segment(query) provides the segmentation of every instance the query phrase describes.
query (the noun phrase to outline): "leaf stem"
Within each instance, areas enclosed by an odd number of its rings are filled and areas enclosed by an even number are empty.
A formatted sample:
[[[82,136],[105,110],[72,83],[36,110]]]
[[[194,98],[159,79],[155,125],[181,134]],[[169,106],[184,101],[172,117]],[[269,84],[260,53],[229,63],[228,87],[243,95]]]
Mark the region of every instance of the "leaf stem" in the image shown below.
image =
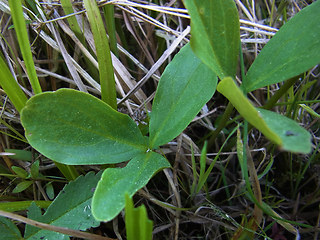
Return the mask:
[[[277,102],[287,91],[296,81],[297,79],[297,77],[293,77],[285,82],[280,88],[269,100],[263,107],[263,108],[268,110],[272,108]]]
[[[211,136],[208,142],[208,149],[210,149],[213,145],[218,135],[222,129],[226,126],[230,116],[234,108],[232,104],[229,102],[225,111],[221,119],[220,119],[218,127],[213,131]]]

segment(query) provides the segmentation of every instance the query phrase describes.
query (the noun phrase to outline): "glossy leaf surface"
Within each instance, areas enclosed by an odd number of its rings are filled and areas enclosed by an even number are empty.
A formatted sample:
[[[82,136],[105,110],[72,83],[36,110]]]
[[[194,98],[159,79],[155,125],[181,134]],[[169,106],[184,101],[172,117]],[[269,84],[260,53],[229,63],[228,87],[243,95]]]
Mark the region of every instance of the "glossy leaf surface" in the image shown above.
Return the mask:
[[[118,112],[114,110],[108,105],[96,98],[88,94],[70,89],[62,89],[55,92],[48,92],[34,96],[28,102],[21,115],[21,120],[26,132],[26,137],[32,146],[47,157],[58,162],[71,165],[116,163],[128,160],[138,154],[147,150],[147,144],[146,140],[142,135],[134,121],[126,115]]]
[[[243,89],[247,92],[272,84],[281,82],[306,71],[312,67],[320,63],[320,2],[316,1],[309,6],[303,9],[284,25],[266,45],[259,54],[248,71],[242,85]]]
[[[197,57],[196,57],[191,49],[190,45],[187,45],[182,48],[165,70],[160,80],[154,100],[150,120],[150,148],[155,148],[170,141],[181,133],[193,119],[201,109],[206,102],[210,100],[216,89],[217,79],[216,75]]]
[[[266,110],[262,109],[257,109],[259,113],[267,124],[269,128],[278,134],[282,141],[282,149],[293,152],[302,153],[309,153],[311,150],[311,137],[310,133],[299,125],[298,123],[291,119],[271,111]]]
[[[109,168],[105,170],[100,181],[99,182],[92,201],[92,213],[97,220],[104,221],[109,221],[119,214],[121,210],[125,207],[125,195],[126,193],[131,197],[140,189],[146,185],[153,175],[162,169],[170,167],[170,165],[165,158],[158,154],[150,151],[149,153],[140,154],[130,161],[125,168]]]
[[[28,216],[29,218],[35,220],[45,223],[78,230],[85,230],[92,227],[96,227],[100,224],[93,217],[91,213],[91,202],[94,190],[100,178],[101,174],[95,174],[92,171],[85,176],[81,176],[64,187],[57,197],[48,208],[44,215],[41,214],[41,210],[34,203],[30,206]],[[41,239],[44,235],[46,239],[69,239],[69,237],[63,234],[42,229],[27,225],[25,236],[26,239]]]
[[[185,0],[184,2],[191,18],[191,41],[190,41],[192,48],[196,55],[216,73],[219,77],[221,79],[227,76],[235,76],[237,68],[237,62],[239,50],[240,32],[238,10],[233,0]]]
[[[217,90],[229,99],[229,100],[242,116],[251,124],[264,134],[268,139],[277,144],[286,151],[306,153],[309,153],[311,149],[311,137],[309,133],[295,122],[290,119],[273,112],[261,109],[256,109],[252,104],[246,97],[241,90],[235,83],[232,79],[228,77],[222,80],[218,85]]]

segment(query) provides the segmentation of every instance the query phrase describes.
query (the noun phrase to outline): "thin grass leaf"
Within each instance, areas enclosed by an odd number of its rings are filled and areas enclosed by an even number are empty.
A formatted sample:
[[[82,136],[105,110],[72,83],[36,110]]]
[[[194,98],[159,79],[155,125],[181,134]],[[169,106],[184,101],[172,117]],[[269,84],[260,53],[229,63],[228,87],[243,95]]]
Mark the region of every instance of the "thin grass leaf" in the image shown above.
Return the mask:
[[[75,13],[73,8],[72,5],[71,0],[61,0],[61,4],[66,15],[71,15],[71,16],[66,17],[70,27],[70,28],[86,49],[89,49],[83,31],[82,31],[78,22],[76,16],[72,16],[71,14]],[[92,74],[91,75],[94,79],[98,79],[99,77],[99,73],[97,68],[87,56],[85,54],[84,58],[85,64],[87,68],[88,73]],[[94,84],[96,84],[95,81]],[[100,88],[100,87],[101,86],[97,87]]]
[[[81,30],[76,18],[76,16],[71,16],[67,18],[67,20],[71,29],[77,37],[81,42],[83,44],[85,44],[85,39],[84,35]],[[71,0],[61,0],[61,4],[66,15],[69,15],[74,13],[72,5]]]
[[[295,234],[298,234],[297,230],[292,226],[289,224],[294,224],[300,226],[308,227],[308,225],[284,219],[272,210],[272,209],[269,205],[264,202],[260,204],[255,197],[253,191],[251,187],[250,181],[248,173],[247,162],[247,156],[246,152],[247,152],[246,146],[242,143],[240,135],[238,135],[238,141],[236,142],[240,143],[240,146],[237,146],[237,149],[243,148],[238,152],[238,156],[241,156],[242,161],[241,170],[243,175],[243,179],[245,180],[247,191],[247,195],[251,201],[262,209],[264,213],[268,214],[270,216],[282,225],[282,224],[287,227],[284,227]],[[249,122],[245,121],[244,126],[244,133],[243,142],[247,142],[248,138],[248,123]],[[249,229],[243,228],[247,231]]]
[[[194,151],[192,145],[191,146],[191,159],[192,167],[193,179],[190,192],[191,192],[191,195],[194,195],[195,194],[195,190],[197,185],[198,179],[197,169],[195,161]]]
[[[27,101],[27,98],[14,78],[11,73],[8,67],[1,56],[0,57],[0,85],[3,89],[17,110],[20,112],[25,105]]]
[[[114,6],[111,4],[107,5],[106,4],[103,8],[105,19],[107,29],[109,37],[110,47],[111,51],[118,57],[119,56],[119,52],[117,46],[116,32],[115,21],[114,10]]]
[[[125,210],[125,219],[127,238],[129,240],[151,240],[152,236],[153,222],[150,220],[148,218],[145,206],[143,205],[139,206],[138,208],[134,208],[133,202],[131,198],[126,193],[125,197],[126,201]]]
[[[9,212],[13,212],[27,210],[33,202],[39,207],[42,208],[48,208],[51,203],[51,201],[24,201],[6,202],[2,201],[1,203],[0,201],[0,210],[6,211]]]
[[[95,0],[84,0],[84,5],[87,11],[89,21],[93,35],[95,44],[97,57],[99,65],[99,69],[101,90],[101,99],[108,104],[114,109],[117,109],[116,94],[116,90],[115,83],[114,74],[109,45],[109,43],[99,9]]]
[[[9,4],[13,21],[13,22],[17,36],[18,41],[25,65],[30,82],[30,83],[35,94],[41,93],[42,92],[40,84],[37,75],[36,71],[34,66],[35,66],[33,59],[28,35],[26,28],[26,23],[23,14],[23,12],[21,0],[9,0]]]
[[[299,104],[299,106],[303,108],[305,110],[311,115],[314,117],[319,118],[320,118],[320,114],[316,113],[313,109],[308,106],[304,104]]]
[[[197,186],[196,193],[197,193],[201,190],[208,178],[215,164],[219,157],[221,152],[222,152],[223,148],[228,141],[234,133],[239,127],[239,126],[235,128],[234,128],[230,134],[228,136],[220,148],[216,156],[210,164],[208,168],[204,173],[199,175],[198,185]],[[205,155],[202,157],[202,153],[201,152],[201,157],[204,159],[203,162],[204,165],[205,163],[206,157]]]
[[[31,151],[16,149],[5,149],[5,152],[9,153],[13,153],[15,155],[10,156],[11,159],[15,159],[24,161],[28,161],[31,162],[33,158],[32,153]]]
[[[267,165],[262,173],[258,175],[259,180],[265,176],[270,170],[273,165],[274,161],[274,159],[272,155],[270,158],[270,161]]]
[[[200,161],[200,176],[202,176],[205,172],[206,162],[207,146],[207,142],[206,141],[201,152]]]

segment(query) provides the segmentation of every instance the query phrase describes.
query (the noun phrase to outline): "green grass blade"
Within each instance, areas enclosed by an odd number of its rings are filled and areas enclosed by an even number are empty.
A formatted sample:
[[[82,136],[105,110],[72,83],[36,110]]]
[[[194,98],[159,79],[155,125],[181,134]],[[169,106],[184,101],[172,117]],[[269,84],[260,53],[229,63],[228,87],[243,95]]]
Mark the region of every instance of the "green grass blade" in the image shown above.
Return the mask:
[[[225,145],[234,133],[239,127],[238,125],[236,128],[234,128],[222,145],[219,150],[216,156],[210,164],[207,170],[201,174],[200,174],[196,191],[197,194],[199,192],[206,182],[211,172],[223,149]],[[200,159],[205,163],[202,164],[205,164],[206,156],[202,156],[202,152],[201,154],[201,158],[204,158],[204,160]]]
[[[79,174],[76,169],[75,166],[65,165],[67,164],[62,164],[58,162],[54,161],[54,162],[56,166],[68,181],[70,181],[75,180],[78,176],[79,178]]]
[[[319,118],[320,118],[320,114],[316,113],[313,109],[308,106],[304,104],[299,104],[299,106],[303,108],[305,110],[311,115],[314,117]]]
[[[34,65],[34,61],[33,61],[31,49],[29,40],[28,35],[26,28],[26,23],[23,14],[23,12],[21,0],[9,0],[9,4],[11,11],[11,13],[15,30],[20,48],[22,54],[29,79],[30,83],[35,94],[41,93],[42,92],[40,84],[37,75]]]
[[[133,202],[129,195],[127,194],[126,193],[125,218],[126,227],[127,239],[130,240],[150,240],[152,239],[152,235],[153,223],[152,221],[148,219],[146,209],[144,205],[142,205],[138,208],[134,208]]]
[[[194,195],[195,193],[196,185],[198,181],[198,176],[196,166],[194,152],[192,145],[191,146],[191,159],[192,167],[193,179],[190,192],[191,192],[191,195]]]
[[[102,100],[111,106],[112,108],[117,109],[116,92],[114,74],[109,45],[109,43],[99,9],[95,0],[84,0],[84,4],[87,11],[88,17],[93,35],[96,48],[96,52],[99,65],[99,69],[101,90],[101,96]]]
[[[200,163],[200,172],[199,176],[200,174],[199,180],[201,179],[205,172],[206,162],[207,147],[207,143],[206,141],[201,152]]]
[[[67,20],[69,24],[70,28],[82,44],[87,48],[88,45],[86,41],[85,36],[82,31],[76,17],[77,16],[71,15],[75,13],[75,12],[72,6],[71,0],[61,0],[61,4],[66,15],[70,15],[72,16],[67,16]],[[85,65],[86,65],[88,73],[90,73],[93,78],[95,79],[99,79],[99,74],[98,70],[91,61],[88,57],[84,56]]]
[[[106,25],[109,37],[110,44],[110,48],[113,53],[117,56],[119,56],[119,52],[117,47],[116,32],[115,20],[114,13],[114,6],[110,4],[103,7],[104,14],[105,18]]]
[[[71,29],[75,34],[79,40],[80,40],[82,44],[85,44],[85,40],[84,36],[82,32],[75,16],[71,16],[67,18],[67,20]],[[66,15],[69,15],[74,13],[72,6],[71,0],[61,0],[61,4]]]
[[[31,203],[34,202],[38,207],[43,208],[48,208],[49,206],[52,202],[50,201],[44,201],[40,200],[42,201],[23,201],[7,202],[0,202],[0,210],[1,210],[9,212],[21,211],[26,210],[29,206],[30,208]]]
[[[11,73],[8,67],[2,57],[1,55],[0,57],[0,85],[6,93],[9,98],[17,110],[20,112],[25,105],[27,101],[27,98],[14,78]]]

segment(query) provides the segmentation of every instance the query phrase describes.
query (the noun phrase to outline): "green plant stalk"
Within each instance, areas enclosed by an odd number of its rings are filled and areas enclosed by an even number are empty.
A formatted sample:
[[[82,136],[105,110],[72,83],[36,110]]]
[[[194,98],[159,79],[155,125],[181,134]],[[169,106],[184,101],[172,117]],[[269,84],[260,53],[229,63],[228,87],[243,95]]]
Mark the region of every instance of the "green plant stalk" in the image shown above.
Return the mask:
[[[313,85],[318,81],[316,80],[312,81],[307,82],[300,87],[298,92],[295,94],[294,98],[293,105],[290,106],[290,111],[292,111],[291,118],[294,119],[298,119],[299,110],[300,108],[298,104],[296,103],[299,101],[305,100],[307,93],[307,92],[312,86]]]
[[[93,35],[96,48],[96,52],[99,65],[100,80],[101,90],[101,99],[108,104],[114,109],[117,110],[116,93],[114,74],[109,45],[109,43],[99,9],[95,0],[84,0],[84,5],[87,11],[88,17]]]
[[[309,114],[313,116],[313,117],[320,118],[320,114],[316,113],[313,109],[308,106],[307,106],[304,104],[299,104],[299,106],[309,113]]]
[[[52,201],[15,201],[17,202],[0,202],[0,210],[11,212],[27,210],[31,204],[33,202],[38,206],[41,208],[48,208]]]
[[[255,197],[252,189],[250,185],[250,179],[249,181],[247,162],[246,146],[247,145],[243,144],[243,160],[241,166],[243,175],[248,193],[248,196],[252,202],[262,209],[265,214],[267,214],[274,219],[278,220],[279,225],[280,224],[285,224],[287,223],[292,224],[298,226],[302,226],[307,228],[311,228],[312,226],[305,224],[289,220],[284,219],[279,216],[276,216],[271,207],[264,202],[263,201],[261,205]],[[247,144],[248,136],[248,123],[245,119],[244,124],[244,131],[243,142]]]
[[[20,112],[25,105],[27,101],[27,98],[14,78],[11,73],[8,67],[2,57],[1,55],[0,58],[0,84],[3,89],[17,110]]]
[[[14,137],[14,138],[19,139],[19,140],[27,143],[27,141],[23,135],[21,134],[13,127],[4,120],[1,117],[0,120],[0,124],[3,124],[4,126],[18,136],[14,136]],[[18,86],[20,90],[25,98],[26,101],[27,99],[19,86]],[[9,136],[13,136],[13,135],[10,134],[6,132],[4,132],[4,134]],[[2,68],[0,65],[0,75],[1,73]],[[0,86],[1,84],[1,77],[0,79]],[[6,91],[5,91],[9,97],[10,99],[10,97]],[[11,73],[10,76],[12,77]],[[13,82],[16,83],[16,81]],[[0,60],[1,62],[1,58]],[[2,74],[1,76],[3,76]],[[2,132],[1,130],[0,132]]]
[[[103,9],[106,25],[109,37],[110,47],[111,51],[118,57],[119,56],[119,52],[117,47],[116,30],[115,23],[114,10],[114,6],[111,4],[103,6]]]
[[[23,12],[21,0],[9,0],[9,4],[11,11],[11,13],[15,30],[20,48],[27,72],[28,77],[33,90],[35,94],[41,93],[42,92],[35,68],[35,65],[33,60],[32,55],[30,44],[26,28],[26,23],[23,14]]]
[[[263,107],[263,109],[269,110],[273,108],[279,99],[287,92],[289,88],[293,86],[293,84],[297,81],[297,77],[294,77],[284,82],[284,83],[280,88],[269,100]]]
[[[4,134],[5,135],[15,139],[19,141],[21,141],[27,143],[29,142],[23,139],[8,133],[9,132],[0,131],[0,133]]]
[[[202,176],[203,176],[205,172],[206,162],[207,146],[207,142],[205,142],[203,148],[201,152],[200,163],[200,170],[199,177],[200,175],[199,180],[200,180]]]
[[[77,20],[76,16],[71,16],[67,18],[67,20],[71,29],[75,34],[76,36],[85,47],[87,47],[87,45],[84,34],[79,25]],[[86,66],[87,66],[88,70],[92,75],[94,79],[98,79],[99,78],[99,74],[98,70],[89,59],[85,56],[84,58]],[[74,14],[74,11],[72,5],[71,0],[61,0],[61,4],[66,15]]]
[[[37,4],[35,0],[24,0],[23,2],[26,6],[27,7],[36,15],[39,16],[37,15],[41,15],[40,14],[37,8]]]
[[[208,178],[210,174],[224,147],[228,141],[234,133],[239,127],[239,126],[235,128],[234,128],[222,145],[219,150],[216,156],[210,164],[207,170],[204,173],[204,168],[201,172],[200,170],[200,174],[196,191],[196,193],[198,193],[204,185]],[[205,158],[206,161],[206,155],[203,155],[203,151],[202,150],[201,156],[201,161],[203,165],[205,164],[203,159],[202,158]],[[203,149],[205,149],[206,145],[205,145]]]
[[[221,131],[227,124],[231,114],[233,110],[233,105],[229,102],[225,111],[220,121],[219,122],[218,128],[215,130],[213,132],[209,140],[208,145],[209,149],[213,145],[216,138]],[[241,74],[243,80],[245,76],[244,64],[244,61],[241,43],[241,41],[239,41],[239,50]]]
[[[319,143],[311,156],[308,160],[304,167],[302,171],[298,176],[296,180],[295,186],[294,189],[293,194],[294,198],[296,196],[298,192],[298,188],[300,184],[300,183],[304,176],[307,170],[315,158],[316,154],[317,154],[320,147],[320,143]]]
[[[302,105],[306,104],[310,104],[319,103],[320,101],[320,100],[306,100],[304,101],[297,101],[296,104]],[[291,105],[293,103],[291,102],[278,102],[280,103],[276,103],[275,106]]]
[[[191,143],[191,155],[192,153],[191,157],[192,167],[193,179],[190,192],[191,192],[191,196],[195,195],[196,183],[197,185],[198,179],[196,166],[194,152],[192,145]]]
[[[242,44],[240,40],[239,43],[239,57],[240,65],[241,75],[241,79],[245,79],[245,67],[243,53],[242,48]]]
[[[148,219],[146,209],[144,205],[137,207],[139,208],[134,208],[133,200],[129,197],[129,193],[125,195],[126,200],[125,211],[125,219],[126,227],[127,239],[130,240],[137,240],[135,239],[144,240],[150,240],[152,239],[152,235],[153,223],[152,221]]]
[[[273,25],[273,21],[274,23],[273,19],[275,14],[274,15],[275,9],[275,0],[273,0],[272,2],[271,13],[270,14],[271,18],[270,16],[270,21],[269,26],[272,27]]]
[[[66,179],[70,181],[74,180],[79,176],[80,176],[75,167],[75,166],[63,164],[59,163],[55,161],[54,162],[56,166],[60,171],[66,178]]]
[[[221,131],[227,124],[231,114],[234,108],[232,104],[229,102],[225,111],[221,119],[220,119],[218,127],[213,131],[210,138],[208,142],[208,147],[209,149],[213,146],[215,141],[217,137]]]
[[[85,40],[84,36],[82,32],[75,16],[71,16],[67,18],[67,20],[71,29],[75,34],[82,44],[85,44]],[[73,14],[74,12],[72,6],[71,0],[61,0],[61,4],[66,15]]]

